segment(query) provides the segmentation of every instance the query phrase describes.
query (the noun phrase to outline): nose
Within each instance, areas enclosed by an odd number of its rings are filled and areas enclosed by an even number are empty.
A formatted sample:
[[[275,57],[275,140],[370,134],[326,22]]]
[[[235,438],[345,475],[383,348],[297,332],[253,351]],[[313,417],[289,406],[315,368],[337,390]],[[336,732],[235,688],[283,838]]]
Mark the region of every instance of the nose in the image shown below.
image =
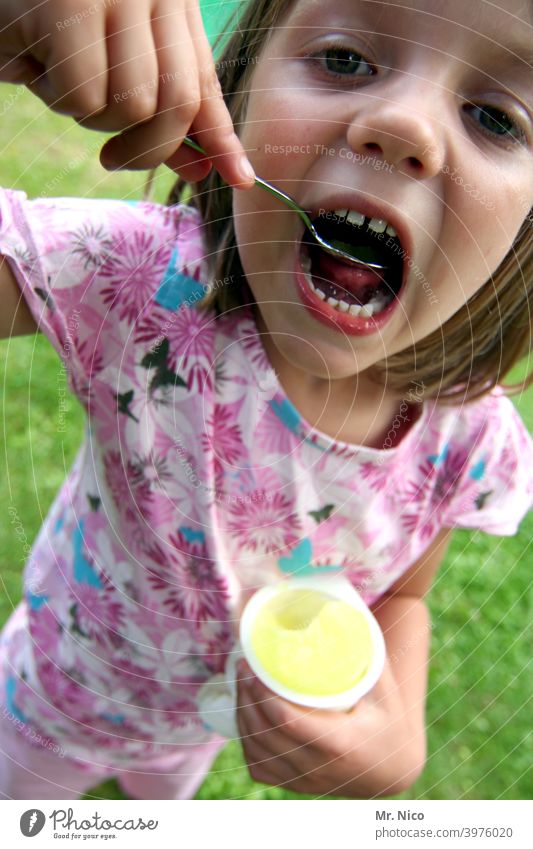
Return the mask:
[[[436,114],[437,94],[435,86],[414,86],[404,79],[394,86],[383,87],[381,93],[373,92],[367,99],[357,98],[357,105],[347,131],[347,141],[353,151],[361,155],[381,157],[389,163],[413,178],[427,179],[439,173],[444,165],[445,156],[443,119]]]

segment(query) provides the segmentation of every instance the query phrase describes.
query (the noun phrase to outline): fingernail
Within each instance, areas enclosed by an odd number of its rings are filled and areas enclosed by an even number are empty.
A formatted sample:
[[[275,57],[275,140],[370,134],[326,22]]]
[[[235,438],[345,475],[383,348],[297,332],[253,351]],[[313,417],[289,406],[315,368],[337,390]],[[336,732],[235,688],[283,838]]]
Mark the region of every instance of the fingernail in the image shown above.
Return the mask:
[[[246,157],[242,157],[239,164],[239,169],[241,174],[244,178],[246,182],[250,181],[255,180],[255,172],[250,162]]]

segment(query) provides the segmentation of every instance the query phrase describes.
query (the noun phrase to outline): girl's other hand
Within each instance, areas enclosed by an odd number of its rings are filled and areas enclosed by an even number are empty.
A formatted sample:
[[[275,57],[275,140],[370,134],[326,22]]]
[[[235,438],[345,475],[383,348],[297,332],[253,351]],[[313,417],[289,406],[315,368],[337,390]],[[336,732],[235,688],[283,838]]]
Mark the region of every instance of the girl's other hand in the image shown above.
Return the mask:
[[[223,98],[197,0],[45,0],[0,0],[0,80],[25,85],[54,111],[74,117],[82,125],[90,129],[119,133],[103,145],[101,162],[107,168],[147,169],[166,163],[188,180],[197,180],[207,176],[213,164],[229,185],[253,186],[253,174],[244,170],[248,160],[237,136]],[[180,145],[185,134],[192,134],[209,156],[204,157]]]
[[[336,796],[352,798],[374,798],[396,794],[410,787],[422,770],[425,760],[425,729],[412,722],[402,700],[388,659],[383,674],[371,692],[348,713],[303,708],[284,700],[263,685],[253,674],[244,661],[238,665],[238,722],[242,744],[250,775],[256,781],[314,796]]]

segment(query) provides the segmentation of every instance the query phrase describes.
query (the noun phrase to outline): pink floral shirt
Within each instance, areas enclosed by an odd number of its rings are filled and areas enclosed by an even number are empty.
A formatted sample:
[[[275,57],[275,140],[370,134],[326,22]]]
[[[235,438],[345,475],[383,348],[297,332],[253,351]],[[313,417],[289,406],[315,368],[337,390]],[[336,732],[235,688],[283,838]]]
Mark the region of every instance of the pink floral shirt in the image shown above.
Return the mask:
[[[451,408],[424,402],[419,418],[403,437],[394,429],[383,451],[340,442],[307,424],[287,397],[269,363],[249,306],[218,317],[194,309],[208,285],[201,219],[194,209],[138,202],[74,199],[27,199],[22,192],[1,192],[1,251],[9,259],[34,318],[61,356],[70,387],[87,411],[87,436],[42,529],[25,570],[25,597],[2,634],[7,708],[47,737],[86,757],[87,747],[105,748],[117,762],[162,752],[160,747],[209,738],[198,717],[194,698],[201,684],[224,669],[243,601],[256,587],[290,576],[343,571],[371,604],[422,554],[442,527],[478,528],[497,535],[512,535],[533,501],[533,443],[511,402],[498,391],[473,404]],[[50,375],[50,393],[57,393],[57,374]]]

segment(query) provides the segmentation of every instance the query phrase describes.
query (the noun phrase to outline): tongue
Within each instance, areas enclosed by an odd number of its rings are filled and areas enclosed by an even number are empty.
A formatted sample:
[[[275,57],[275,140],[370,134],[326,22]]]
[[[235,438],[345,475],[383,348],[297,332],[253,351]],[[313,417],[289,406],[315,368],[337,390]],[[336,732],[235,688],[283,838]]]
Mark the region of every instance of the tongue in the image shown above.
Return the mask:
[[[318,284],[319,286],[322,278],[346,290],[351,293],[362,302],[369,299],[376,291],[379,286],[383,281],[383,277],[371,269],[348,264],[335,258],[330,254],[320,249],[315,252],[313,259],[313,275],[319,277]]]

